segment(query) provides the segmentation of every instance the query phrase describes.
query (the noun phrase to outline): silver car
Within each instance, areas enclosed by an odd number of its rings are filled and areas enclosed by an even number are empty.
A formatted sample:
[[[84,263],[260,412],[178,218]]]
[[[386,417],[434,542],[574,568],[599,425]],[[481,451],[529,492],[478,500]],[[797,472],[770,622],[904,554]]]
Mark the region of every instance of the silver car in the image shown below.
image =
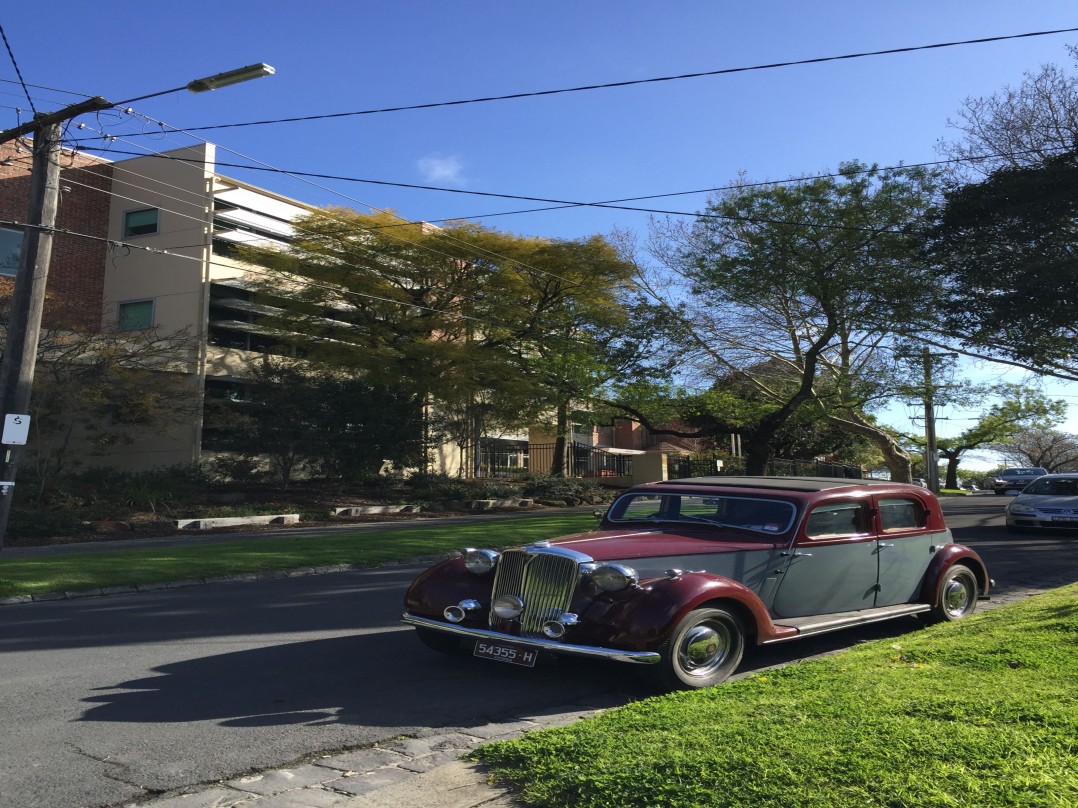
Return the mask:
[[[1005,508],[1007,531],[1012,532],[1034,532],[1041,529],[1063,529],[1078,530],[1078,473],[1044,475],[1029,484]]]
[[[992,482],[995,494],[1002,495],[1019,492],[1030,482],[1048,473],[1046,469],[1041,467],[1019,467],[1004,469]]]

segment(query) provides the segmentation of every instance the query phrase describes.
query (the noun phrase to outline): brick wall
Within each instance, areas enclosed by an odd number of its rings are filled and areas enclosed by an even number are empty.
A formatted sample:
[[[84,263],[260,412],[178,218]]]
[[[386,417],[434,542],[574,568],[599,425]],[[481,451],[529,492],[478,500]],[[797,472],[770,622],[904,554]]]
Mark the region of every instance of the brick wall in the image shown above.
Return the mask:
[[[70,325],[93,329],[101,327],[104,275],[108,256],[107,245],[102,241],[59,233],[54,236],[43,320],[46,328]],[[55,227],[107,239],[112,175],[111,163],[98,158],[66,152],[62,153],[60,181],[62,192]],[[24,222],[27,216],[32,157],[27,143],[19,146],[13,141],[0,144],[0,164],[8,159],[9,165],[0,165],[0,220]],[[0,296],[7,298],[13,285],[13,278],[0,275]]]

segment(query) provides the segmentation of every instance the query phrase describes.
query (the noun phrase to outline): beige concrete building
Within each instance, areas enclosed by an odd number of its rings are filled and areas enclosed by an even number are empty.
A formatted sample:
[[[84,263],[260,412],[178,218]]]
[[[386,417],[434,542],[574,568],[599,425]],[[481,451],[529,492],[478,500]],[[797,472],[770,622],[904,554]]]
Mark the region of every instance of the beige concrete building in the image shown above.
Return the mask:
[[[229,245],[244,243],[285,245],[292,234],[292,220],[315,209],[302,203],[219,175],[215,169],[215,146],[205,145],[114,163],[108,239],[122,243],[106,261],[103,298],[104,320],[134,330],[156,326],[161,335],[187,330],[195,345],[187,367],[193,397],[216,394],[242,379],[248,364],[262,354],[262,337],[252,323],[255,307],[243,282],[250,269],[229,256]],[[134,469],[199,462],[215,452],[207,447],[204,418],[197,417],[162,434],[141,435],[101,457],[102,464]]]

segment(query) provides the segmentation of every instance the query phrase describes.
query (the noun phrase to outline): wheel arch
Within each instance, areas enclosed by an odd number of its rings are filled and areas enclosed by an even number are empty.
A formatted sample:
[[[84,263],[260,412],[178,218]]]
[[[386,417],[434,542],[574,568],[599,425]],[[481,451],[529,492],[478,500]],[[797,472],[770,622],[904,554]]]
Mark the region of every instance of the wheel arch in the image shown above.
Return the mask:
[[[989,594],[992,582],[988,574],[986,565],[977,553],[971,549],[962,545],[948,545],[935,555],[922,582],[921,601],[934,604],[938,599],[942,582],[946,573],[956,565],[965,566],[973,573],[977,581],[979,596],[983,598]]]

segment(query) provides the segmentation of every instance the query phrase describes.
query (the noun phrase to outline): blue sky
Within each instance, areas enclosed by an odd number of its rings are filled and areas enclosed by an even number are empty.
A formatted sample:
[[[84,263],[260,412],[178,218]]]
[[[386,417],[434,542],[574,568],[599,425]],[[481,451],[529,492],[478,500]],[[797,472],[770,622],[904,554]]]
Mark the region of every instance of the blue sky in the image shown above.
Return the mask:
[[[53,89],[30,89],[37,110],[54,110],[79,99],[67,91],[121,100],[184,85],[191,79],[261,61],[275,66],[276,76],[204,94],[175,93],[135,104],[137,112],[181,128],[349,112],[632,80],[1078,26],[1078,6],[1071,0],[976,0],[688,2],[553,0],[542,2],[362,2],[333,0],[157,3],[55,1],[46,13],[29,3],[5,4],[0,19],[25,82]],[[219,144],[218,160],[370,180],[584,202],[706,189],[726,184],[741,171],[759,181],[832,170],[845,159],[889,165],[939,160],[936,144],[966,97],[993,93],[1046,62],[1072,65],[1064,47],[1078,36],[1066,34],[575,93],[312,121],[206,130],[193,133]],[[538,207],[542,204],[365,183],[318,180],[312,184],[276,174],[236,168],[224,172],[310,203],[391,208],[411,219],[471,218]],[[649,213],[577,207],[481,219],[487,224],[516,233],[569,238],[620,228],[644,232]],[[190,136],[154,133],[154,126],[110,115],[84,118],[90,128],[124,136],[112,144],[113,151],[166,150],[191,143]],[[0,129],[27,119],[28,105],[9,57],[0,51]],[[637,203],[645,207],[688,213],[702,208],[706,194],[689,194]],[[1076,414],[1063,428],[1078,433],[1078,386],[1052,387],[1070,399]],[[962,429],[957,412],[940,433]],[[896,425],[905,418],[901,406],[893,412]]]

